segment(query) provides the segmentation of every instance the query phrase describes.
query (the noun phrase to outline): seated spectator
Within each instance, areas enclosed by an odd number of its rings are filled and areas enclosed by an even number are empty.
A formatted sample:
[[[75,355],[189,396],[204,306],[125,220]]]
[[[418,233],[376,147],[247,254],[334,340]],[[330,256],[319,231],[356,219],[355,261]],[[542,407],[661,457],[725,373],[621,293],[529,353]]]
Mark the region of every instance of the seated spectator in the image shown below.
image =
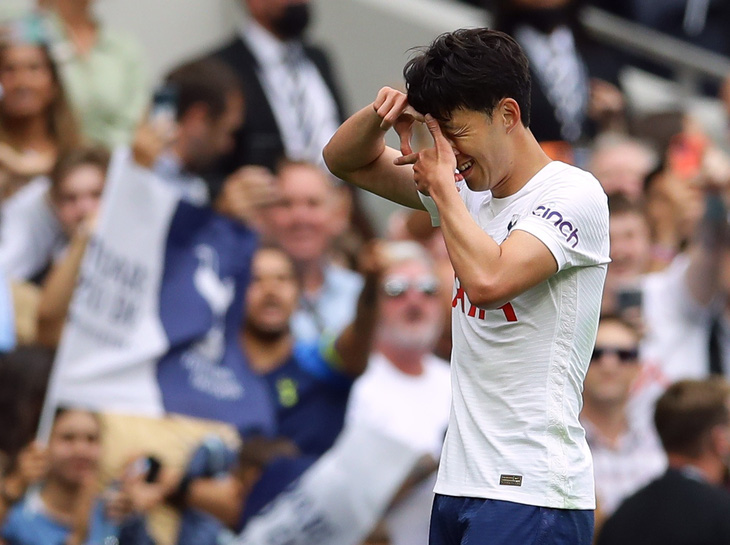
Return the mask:
[[[148,99],[147,81],[144,72],[145,59],[141,47],[130,37],[110,30],[93,16],[94,0],[53,0],[49,5],[47,21],[53,44],[52,52],[58,64],[63,82],[81,125],[82,132],[89,140],[110,148],[130,143],[135,129],[141,118]]]
[[[599,322],[596,344],[584,384],[582,413],[580,417],[593,458],[596,492],[600,516],[596,522],[596,527],[600,527],[603,517],[610,516],[625,498],[662,473],[666,466],[666,460],[648,412],[637,414],[629,413],[629,404],[631,389],[641,373],[641,362],[638,355],[640,335],[632,324],[618,317],[606,315]]]
[[[3,90],[0,100],[0,202],[36,176],[48,174],[59,156],[80,144],[80,135],[71,109],[68,104],[63,86],[59,78],[58,69],[50,56],[48,43],[37,20],[29,18],[18,21],[11,25],[7,32],[0,34],[0,84]]]
[[[277,175],[278,200],[261,215],[265,234],[290,255],[294,262],[302,287],[299,307],[292,318],[292,331],[297,339],[313,341],[326,332],[339,331],[353,319],[358,294],[362,286],[362,280],[358,274],[333,263],[331,256],[333,240],[346,227],[346,219],[337,215],[337,192],[344,190],[334,186],[328,174],[319,167],[310,163],[283,161],[280,166]]]
[[[299,299],[299,287],[293,262],[283,250],[271,247],[259,249],[253,258],[251,282],[246,297],[246,317],[241,335],[241,342],[253,370],[265,377],[276,405],[279,434],[293,441],[303,454],[318,456],[331,447],[343,427],[346,408],[353,382],[366,368],[376,318],[375,297],[380,271],[378,249],[374,245],[363,255],[363,266],[367,281],[357,304],[357,312],[353,321],[337,338],[323,337],[312,342],[297,341],[290,330],[290,320]]]
[[[594,142],[587,168],[599,181],[607,194],[612,195],[620,193],[630,200],[636,202],[642,199],[644,181],[648,174],[656,168],[658,159],[655,152],[644,142],[621,135],[608,133],[598,137]]]
[[[12,280],[31,280],[44,273],[64,251],[72,238],[98,209],[110,155],[100,148],[80,148],[61,155],[50,177],[50,181],[40,180],[32,182],[3,204],[0,228],[0,266]]]
[[[150,543],[140,517],[123,517],[114,521],[109,511],[115,511],[98,498],[96,472],[101,452],[100,422],[94,414],[84,411],[71,409],[59,411],[48,444],[48,472],[38,489],[30,489],[21,501],[12,508],[0,530],[0,535],[7,545],[65,545],[101,543],[110,538],[116,538],[120,543],[141,544]]]
[[[672,385],[657,402],[654,418],[657,430],[668,459],[669,468],[664,475],[647,485],[625,501],[606,522],[597,538],[597,545],[692,545],[701,543],[707,545],[724,545],[730,542],[730,493],[722,486],[727,474],[727,461],[730,454],[730,388],[724,380],[682,381]]]
[[[348,424],[369,425],[415,449],[424,456],[411,478],[408,489],[402,491],[385,519],[393,545],[413,545],[427,543],[435,475],[450,414],[451,392],[449,363],[431,354],[440,336],[443,322],[441,290],[433,260],[422,246],[413,241],[385,242],[383,250],[386,265],[378,292],[380,308],[375,345],[366,372],[355,382],[346,416]]]

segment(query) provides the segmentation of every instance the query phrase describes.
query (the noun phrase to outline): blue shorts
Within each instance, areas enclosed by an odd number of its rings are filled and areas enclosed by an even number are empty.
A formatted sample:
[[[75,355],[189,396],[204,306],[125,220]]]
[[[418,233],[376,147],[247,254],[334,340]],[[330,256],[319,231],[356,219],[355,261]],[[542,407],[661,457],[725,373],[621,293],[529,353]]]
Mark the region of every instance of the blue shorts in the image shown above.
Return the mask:
[[[591,545],[594,527],[594,510],[575,510],[550,508],[526,505],[505,501],[475,498],[447,496],[436,494],[432,509],[429,545]]]

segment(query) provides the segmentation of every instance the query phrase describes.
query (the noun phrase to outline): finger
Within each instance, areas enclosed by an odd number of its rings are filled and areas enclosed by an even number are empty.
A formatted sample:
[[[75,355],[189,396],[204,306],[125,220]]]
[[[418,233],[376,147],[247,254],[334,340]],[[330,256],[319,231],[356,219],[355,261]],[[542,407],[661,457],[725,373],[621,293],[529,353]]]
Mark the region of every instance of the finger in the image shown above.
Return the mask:
[[[405,109],[403,113],[411,116],[414,120],[419,122],[421,123],[425,123],[425,116],[413,108],[412,106],[408,105]]]
[[[444,136],[438,123],[434,117],[426,113],[425,118],[426,125],[434,140],[436,150],[442,153],[454,153],[449,142]]]
[[[399,166],[403,165],[414,164],[418,161],[419,155],[418,153],[411,153],[411,154],[399,157],[394,160],[394,164]]]
[[[381,124],[381,128],[385,128],[386,124],[388,128],[394,126],[398,120],[404,113],[408,105],[406,96],[402,94],[393,96],[393,100],[388,105],[389,109],[386,111]]]
[[[411,123],[406,129],[397,131],[399,135],[400,141],[400,150],[403,156],[414,154],[411,143],[413,129],[413,125]]]

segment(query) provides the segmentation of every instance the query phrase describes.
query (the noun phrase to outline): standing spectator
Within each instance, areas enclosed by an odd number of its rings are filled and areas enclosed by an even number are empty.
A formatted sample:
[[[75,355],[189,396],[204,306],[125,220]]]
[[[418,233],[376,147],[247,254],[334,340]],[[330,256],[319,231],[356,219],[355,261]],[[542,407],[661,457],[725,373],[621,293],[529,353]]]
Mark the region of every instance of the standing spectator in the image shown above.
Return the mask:
[[[357,304],[357,312],[352,323],[337,337],[322,336],[310,342],[297,341],[290,331],[290,320],[299,300],[299,288],[293,261],[283,250],[275,248],[262,248],[254,256],[252,267],[252,280],[247,292],[245,325],[241,333],[241,341],[251,367],[266,379],[277,408],[278,433],[294,441],[303,454],[319,456],[331,447],[342,428],[347,404],[354,379],[365,371],[376,321],[375,294],[380,274],[379,255],[376,247],[371,247],[363,255],[363,267],[366,272],[366,281]]]
[[[386,266],[378,294],[380,307],[375,349],[371,355],[366,372],[356,381],[348,407],[347,422],[351,425],[363,424],[372,426],[419,451],[423,456],[418,466],[418,475],[411,475],[411,487],[401,495],[385,518],[393,545],[413,545],[427,543],[435,474],[450,413],[451,389],[449,363],[431,354],[440,336],[443,322],[440,287],[433,261],[421,245],[412,241],[388,242],[384,247]]]
[[[639,335],[634,326],[620,318],[608,315],[602,317],[599,323],[596,344],[584,384],[583,398],[584,402],[581,417],[593,458],[598,508],[601,518],[611,515],[624,499],[660,474],[666,466],[666,461],[648,413],[629,414],[629,402],[632,386],[640,375],[641,365],[638,355]],[[601,521],[597,516],[597,528]]]
[[[345,219],[338,215],[337,193],[344,190],[333,185],[331,177],[321,168],[311,163],[284,161],[280,165],[277,175],[278,200],[263,213],[265,232],[290,255],[295,264],[302,288],[299,308],[292,318],[293,333],[298,339],[310,341],[318,339],[322,333],[340,330],[353,319],[358,294],[362,286],[362,280],[358,274],[335,263],[332,258],[333,241],[345,226]]]
[[[618,85],[619,62],[610,51],[589,39],[578,18],[581,0],[497,0],[496,5],[495,27],[513,35],[524,49],[530,61],[530,68],[533,81],[531,98],[532,106],[530,127],[538,141],[564,141],[572,145],[585,144],[586,140],[601,130],[623,127],[624,99]]]
[[[330,62],[322,50],[306,44],[303,37],[310,18],[310,0],[241,0],[248,9],[249,17],[234,40],[214,53],[237,71],[244,81],[247,104],[245,123],[237,134],[234,149],[224,162],[224,171],[231,172],[242,165],[255,164],[274,169],[278,160],[285,156],[294,159],[320,163],[323,148],[343,118],[343,108]]]
[[[691,381],[687,380],[673,384],[657,402],[655,413],[656,428],[668,458],[669,468],[665,474],[642,489],[625,501],[612,517],[607,520],[597,540],[597,545],[725,545],[730,542],[730,493],[721,486],[727,473],[727,461],[730,456],[730,389],[724,380]]]
[[[130,143],[135,129],[140,120],[148,99],[148,91],[144,68],[144,56],[140,46],[130,37],[111,31],[93,16],[94,0],[50,0],[48,22],[53,42],[51,51],[57,63],[71,102],[76,112],[85,136],[90,140],[110,148]]]
[[[11,24],[0,40],[0,85],[3,91],[0,101],[0,201],[13,193],[35,176],[49,173],[59,155],[77,146],[81,140],[72,111],[68,104],[63,86],[59,78],[58,70],[49,53],[48,44],[38,20],[29,17]],[[47,180],[39,180],[37,184],[46,186]]]

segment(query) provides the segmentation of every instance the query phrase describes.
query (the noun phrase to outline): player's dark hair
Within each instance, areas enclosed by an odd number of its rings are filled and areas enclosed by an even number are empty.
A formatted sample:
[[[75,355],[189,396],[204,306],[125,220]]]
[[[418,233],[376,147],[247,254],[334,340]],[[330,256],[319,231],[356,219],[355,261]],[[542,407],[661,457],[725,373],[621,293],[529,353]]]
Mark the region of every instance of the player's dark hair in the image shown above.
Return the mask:
[[[173,70],[166,78],[166,84],[170,85],[176,89],[177,95],[177,116],[179,121],[193,104],[204,103],[207,107],[211,118],[216,119],[225,111],[228,96],[235,92],[243,92],[242,83],[238,75],[224,62],[211,56],[186,63]]]
[[[448,121],[455,110],[464,109],[484,112],[490,117],[500,101],[505,98],[513,98],[520,107],[522,124],[528,128],[530,120],[530,106],[531,78],[527,59],[522,49],[513,38],[504,33],[484,28],[458,30],[441,35],[427,48],[407,63],[404,69],[409,104],[418,111],[430,114],[439,121]]]

